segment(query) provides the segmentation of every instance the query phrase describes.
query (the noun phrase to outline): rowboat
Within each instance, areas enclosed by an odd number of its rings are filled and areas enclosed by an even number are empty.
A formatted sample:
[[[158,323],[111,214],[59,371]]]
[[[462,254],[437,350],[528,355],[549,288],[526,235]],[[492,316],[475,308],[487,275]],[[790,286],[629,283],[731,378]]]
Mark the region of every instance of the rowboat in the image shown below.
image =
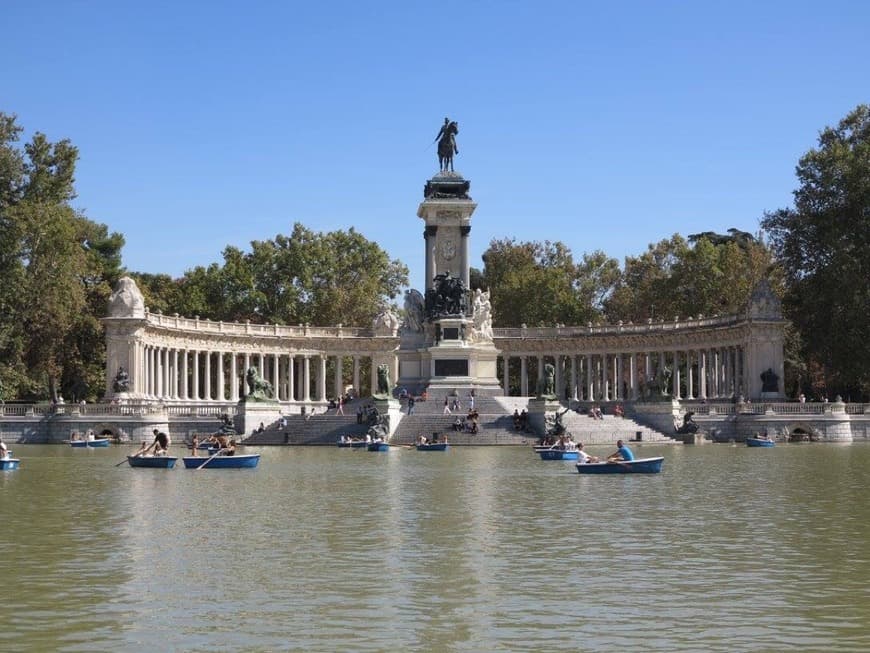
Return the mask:
[[[555,448],[552,449],[548,448],[536,448],[536,451],[542,460],[579,460],[579,452],[576,450],[567,450]]]
[[[389,451],[390,445],[385,442],[372,442],[367,444],[367,450],[375,452],[384,452]]]
[[[775,441],[771,439],[761,438],[747,438],[746,441],[747,446],[752,447],[772,447],[775,445]]]
[[[660,473],[663,462],[663,457],[651,457],[649,458],[643,458],[630,461],[617,461],[611,462],[605,461],[594,463],[577,463],[576,467],[579,474],[614,474],[637,473]]]
[[[184,465],[186,469],[196,469],[200,467],[204,467],[204,469],[214,469],[218,468],[222,469],[233,468],[253,468],[257,466],[260,458],[260,454],[248,454],[238,455],[226,456],[220,455],[208,458],[193,456],[186,456],[182,458]]]
[[[426,444],[417,444],[415,448],[419,451],[445,451],[449,448],[447,443],[428,443]]]
[[[71,440],[69,443],[71,447],[76,448],[108,447],[110,442],[109,438],[97,438],[99,439],[87,440]]]
[[[340,448],[363,448],[367,446],[367,443],[363,440],[347,440],[343,442],[339,440],[336,445]]]
[[[130,467],[143,468],[157,468],[172,469],[177,461],[177,457],[167,456],[126,456]]]
[[[10,458],[0,458],[0,470],[6,471],[7,470],[15,470],[19,468],[20,463],[20,459],[14,458],[8,457]]]

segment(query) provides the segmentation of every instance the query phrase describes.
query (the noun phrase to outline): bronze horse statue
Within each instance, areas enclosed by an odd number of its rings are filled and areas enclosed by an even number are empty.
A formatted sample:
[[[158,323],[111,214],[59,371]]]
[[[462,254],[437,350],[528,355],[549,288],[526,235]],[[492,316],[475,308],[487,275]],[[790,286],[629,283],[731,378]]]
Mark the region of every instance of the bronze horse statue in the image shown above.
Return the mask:
[[[456,122],[445,119],[445,123],[439,132],[437,149],[440,168],[441,171],[453,171],[453,158],[454,154],[458,154],[458,149],[456,145],[455,136],[458,132],[458,126]]]

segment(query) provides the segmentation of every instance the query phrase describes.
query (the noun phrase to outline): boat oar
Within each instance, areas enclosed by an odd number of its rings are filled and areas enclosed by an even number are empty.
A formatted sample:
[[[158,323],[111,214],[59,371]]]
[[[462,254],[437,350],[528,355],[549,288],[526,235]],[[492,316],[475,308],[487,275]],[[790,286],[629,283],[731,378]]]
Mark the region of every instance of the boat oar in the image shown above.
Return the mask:
[[[207,459],[203,464],[196,468],[196,470],[200,470],[206,466],[212,460],[225,450],[221,448],[214,454]]]
[[[140,450],[135,453],[132,457],[137,457],[145,451],[146,451],[146,449],[140,448]],[[115,465],[116,467],[128,462],[128,459],[124,458],[126,459],[120,462]]]

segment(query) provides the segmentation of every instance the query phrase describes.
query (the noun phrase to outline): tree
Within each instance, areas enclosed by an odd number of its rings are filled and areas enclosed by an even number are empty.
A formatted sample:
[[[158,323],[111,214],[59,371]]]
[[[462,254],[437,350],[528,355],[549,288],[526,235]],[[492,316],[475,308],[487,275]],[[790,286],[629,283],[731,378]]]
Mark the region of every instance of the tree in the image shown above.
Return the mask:
[[[562,242],[517,242],[512,239],[492,240],[484,256],[483,286],[490,288],[494,323],[501,327],[517,327],[523,324],[530,326],[562,324],[579,324],[598,319],[601,305],[619,277],[619,263],[599,252],[584,256],[580,264],[576,264],[569,249]]]
[[[766,213],[761,225],[767,230],[776,256],[786,271],[787,291],[784,300],[784,309],[799,331],[809,367],[821,368],[831,391],[847,396],[870,395],[870,349],[865,344],[870,329],[870,164],[870,105],[860,105],[833,127],[826,127],[819,135],[818,146],[801,157],[796,168],[799,187],[794,192],[794,207]]]
[[[703,234],[691,245],[679,233],[650,247],[641,257],[627,257],[621,282],[605,304],[609,321],[622,321],[642,322],[648,319],[671,319],[690,316],[739,313],[744,310],[751,294],[760,281],[774,273],[774,287],[778,287],[771,251],[762,242],[727,237],[709,238]]]
[[[4,280],[0,290],[0,380],[10,395],[37,400],[59,395],[95,398],[102,385],[104,350],[101,322],[110,289],[120,272],[120,251],[124,239],[118,234],[109,235],[105,226],[92,222],[69,205],[74,196],[74,173],[79,151],[66,139],[53,144],[39,132],[21,150],[17,145],[22,129],[17,125],[15,117],[0,113],[0,274]]]
[[[406,266],[389,258],[386,252],[354,230],[323,233],[313,232],[297,222],[290,236],[278,235],[272,240],[252,241],[250,253],[230,245],[223,250],[223,265],[200,266],[188,271],[177,283],[164,276],[137,275],[150,309],[225,321],[249,321],[257,323],[369,326],[383,303],[390,303],[407,283],[408,271]]]

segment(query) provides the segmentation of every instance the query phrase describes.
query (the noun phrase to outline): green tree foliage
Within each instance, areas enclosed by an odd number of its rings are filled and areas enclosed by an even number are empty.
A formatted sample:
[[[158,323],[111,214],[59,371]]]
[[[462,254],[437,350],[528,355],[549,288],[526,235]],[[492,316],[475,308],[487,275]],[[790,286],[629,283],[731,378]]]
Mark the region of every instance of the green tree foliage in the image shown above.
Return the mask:
[[[810,369],[821,370],[829,392],[841,393],[844,397],[870,394],[870,350],[865,343],[870,329],[870,171],[870,105],[860,105],[833,127],[827,127],[820,133],[817,146],[799,160],[796,170],[799,186],[794,192],[794,207],[767,213],[761,225],[769,234],[772,246],[786,272],[788,288],[784,304],[785,310],[798,329]]]
[[[599,252],[583,256],[581,263],[575,263],[570,251],[562,242],[517,242],[511,239],[493,240],[484,255],[483,286],[490,288],[494,324],[503,327],[550,325],[557,323],[578,324],[597,319],[604,300],[612,290],[620,276],[618,262]]]
[[[252,241],[250,253],[229,245],[223,252],[223,265],[197,266],[176,282],[162,275],[135,275],[150,309],[225,321],[250,321],[256,323],[368,326],[382,304],[393,300],[408,280],[408,270],[404,264],[390,259],[383,249],[354,230],[323,233],[311,231],[297,222],[289,236],[279,234],[272,240]]]
[[[627,257],[621,282],[606,302],[606,312],[609,321],[642,322],[650,318],[671,320],[677,317],[738,313],[744,309],[753,290],[760,281],[771,274],[773,262],[770,250],[763,244],[754,240],[746,242],[731,238],[713,239],[701,237],[692,245],[676,233],[671,238],[649,246],[647,251],[639,257]]]
[[[106,227],[92,222],[69,205],[74,196],[74,173],[79,151],[66,139],[53,144],[39,132],[21,150],[17,145],[22,131],[14,117],[0,113],[0,274],[5,282],[0,285],[0,378],[8,396],[39,399],[58,396],[96,399],[102,387],[104,352],[103,332],[98,317],[103,315],[111,286],[120,275],[120,252],[124,239],[118,234],[108,234]]]

